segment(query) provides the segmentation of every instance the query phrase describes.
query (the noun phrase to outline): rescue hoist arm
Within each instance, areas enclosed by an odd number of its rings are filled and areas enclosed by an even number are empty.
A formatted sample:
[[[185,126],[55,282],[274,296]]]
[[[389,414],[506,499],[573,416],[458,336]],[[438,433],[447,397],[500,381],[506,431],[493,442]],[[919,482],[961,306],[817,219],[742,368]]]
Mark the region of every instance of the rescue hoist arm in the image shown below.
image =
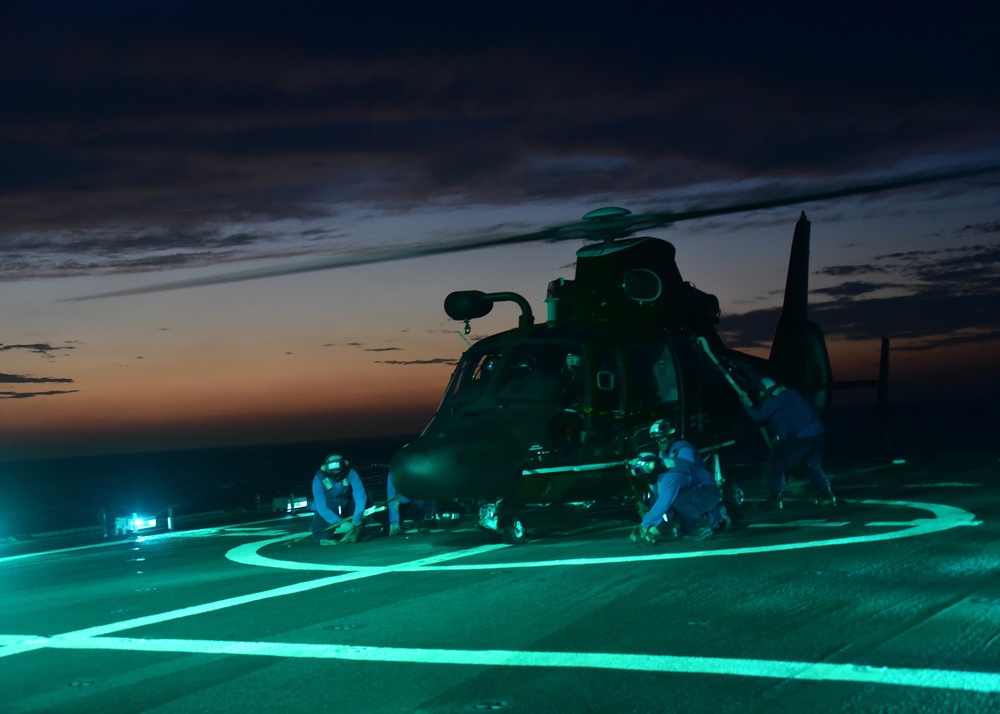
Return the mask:
[[[745,406],[752,406],[753,402],[749,395],[735,380],[727,367],[722,364],[710,348],[706,338],[702,336],[698,336],[695,340],[705,354],[720,372],[727,382],[737,394],[741,402]],[[773,451],[774,446],[771,438],[765,427],[761,425],[760,429],[762,437],[769,450]]]

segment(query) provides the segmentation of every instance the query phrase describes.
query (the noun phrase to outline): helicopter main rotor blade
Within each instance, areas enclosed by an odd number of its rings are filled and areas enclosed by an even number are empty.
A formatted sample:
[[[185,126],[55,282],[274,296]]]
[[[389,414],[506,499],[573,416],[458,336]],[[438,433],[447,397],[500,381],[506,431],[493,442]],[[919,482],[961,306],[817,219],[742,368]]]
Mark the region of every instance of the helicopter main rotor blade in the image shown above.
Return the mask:
[[[532,242],[542,240],[534,233],[529,234],[465,240],[449,240],[437,242],[427,242],[411,246],[391,246],[359,248],[343,254],[310,258],[300,261],[186,279],[158,283],[137,287],[91,294],[68,299],[74,301],[126,296],[183,289],[335,269],[360,266],[464,251],[521,242]]]
[[[868,183],[802,193],[785,195],[740,203],[694,209],[678,212],[650,212],[639,214],[610,215],[591,220],[586,219],[543,230],[533,234],[532,240],[561,240],[575,238],[598,239],[616,234],[629,235],[640,231],[658,228],[685,221],[716,216],[750,212],[823,200],[870,194],[911,187],[985,175],[1000,172],[1000,166],[984,166],[931,173],[914,174]]]
[[[75,301],[151,293],[365,265],[521,243],[573,240],[603,240],[623,237],[642,231],[665,227],[679,222],[709,217],[749,212],[824,200],[869,194],[990,174],[1000,172],[1000,166],[982,166],[931,173],[913,174],[864,184],[772,197],[759,200],[676,212],[663,211],[634,214],[624,210],[614,211],[607,215],[562,224],[523,234],[478,236],[465,240],[450,240],[422,243],[411,246],[390,246],[362,248],[338,255],[316,257],[306,260],[119,290],[92,294],[70,299]]]

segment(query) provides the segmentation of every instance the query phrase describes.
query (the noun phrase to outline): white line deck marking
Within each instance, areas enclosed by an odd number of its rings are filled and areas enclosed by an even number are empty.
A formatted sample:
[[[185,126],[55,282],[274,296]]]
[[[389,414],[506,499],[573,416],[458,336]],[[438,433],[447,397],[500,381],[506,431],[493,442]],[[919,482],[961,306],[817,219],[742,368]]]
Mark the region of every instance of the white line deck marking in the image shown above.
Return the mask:
[[[142,639],[107,637],[93,638],[70,636],[58,636],[47,640],[45,646],[60,649],[98,649],[137,652],[155,652],[300,658],[444,665],[579,668],[669,673],[682,673],[818,681],[834,681],[930,688],[988,693],[1000,692],[1000,677],[999,673],[880,667],[862,665],[750,659],[693,657],[661,655],[546,651],[431,649],[293,643],[171,639]]]
[[[340,575],[321,578],[305,582],[188,607],[162,613],[91,627],[57,636],[52,639],[65,638],[92,638],[126,630],[220,610],[266,599],[300,593],[334,584],[378,575],[399,570],[399,566],[370,567],[366,566]],[[25,636],[8,645],[3,638],[15,636],[0,636],[0,658],[48,646],[48,639]],[[432,564],[508,547],[504,545],[488,545],[466,550],[448,552],[410,562],[404,565],[417,568],[422,564]]]
[[[850,522],[835,522],[823,520],[798,520],[779,523],[759,523],[749,524],[747,528],[770,528],[793,527],[841,527],[850,525]]]

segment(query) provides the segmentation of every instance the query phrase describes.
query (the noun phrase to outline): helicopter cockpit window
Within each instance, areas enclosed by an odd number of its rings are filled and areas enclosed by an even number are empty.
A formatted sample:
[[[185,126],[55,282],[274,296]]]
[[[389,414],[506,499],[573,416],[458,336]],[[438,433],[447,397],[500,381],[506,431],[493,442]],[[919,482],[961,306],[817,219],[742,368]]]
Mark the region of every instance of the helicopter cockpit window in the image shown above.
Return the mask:
[[[500,352],[487,352],[479,355],[467,355],[460,363],[453,377],[447,396],[450,399],[458,398],[464,400],[474,399],[486,390],[487,384],[494,380],[499,371],[500,357]]]
[[[473,375],[473,381],[491,380],[498,370],[500,356],[497,354],[490,353],[483,356],[477,365]]]

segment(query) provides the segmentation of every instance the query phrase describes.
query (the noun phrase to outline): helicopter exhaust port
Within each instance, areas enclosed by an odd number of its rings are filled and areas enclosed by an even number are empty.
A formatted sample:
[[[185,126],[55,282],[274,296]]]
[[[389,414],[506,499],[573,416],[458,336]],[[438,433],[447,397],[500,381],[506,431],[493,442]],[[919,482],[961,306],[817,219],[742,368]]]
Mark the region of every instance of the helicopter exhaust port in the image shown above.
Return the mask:
[[[422,499],[476,498],[493,499],[513,496],[519,488],[521,473],[514,456],[519,451],[510,439],[501,432],[460,431],[447,434],[426,434],[419,437],[399,451],[390,464],[391,477],[397,490],[408,497]]]

